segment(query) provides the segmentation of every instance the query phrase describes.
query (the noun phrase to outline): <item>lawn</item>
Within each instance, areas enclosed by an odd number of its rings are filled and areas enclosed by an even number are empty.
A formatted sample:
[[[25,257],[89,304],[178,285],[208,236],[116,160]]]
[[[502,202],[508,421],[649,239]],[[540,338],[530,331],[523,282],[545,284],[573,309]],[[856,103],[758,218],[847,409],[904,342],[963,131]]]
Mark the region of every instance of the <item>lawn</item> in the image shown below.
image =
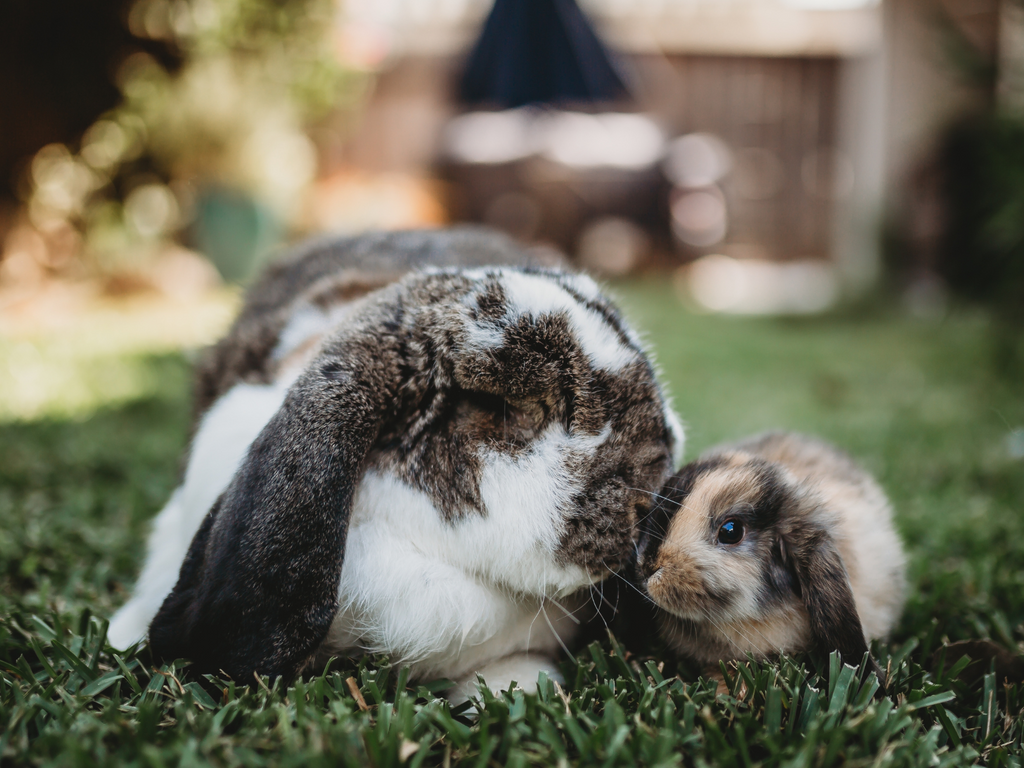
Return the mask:
[[[778,426],[819,434],[845,447],[875,473],[892,497],[910,558],[907,610],[890,644],[875,648],[880,665],[889,669],[890,696],[873,698],[874,680],[830,661],[799,658],[772,663],[744,663],[724,670],[732,694],[715,697],[715,683],[675,676],[673,663],[627,653],[612,636],[581,650],[564,664],[565,688],[543,681],[538,696],[485,697],[477,720],[451,709],[433,693],[443,684],[416,685],[383,658],[342,661],[288,688],[192,677],[183,664],[154,669],[144,651],[118,656],[104,645],[105,620],[124,599],[141,562],[146,525],[175,486],[189,425],[189,362],[179,347],[202,343],[225,319],[223,307],[171,322],[165,314],[106,312],[57,331],[0,335],[0,765],[475,765],[961,765],[1021,766],[1024,698],[1018,659],[1024,645],[1024,384],[997,372],[986,315],[962,310],[940,321],[919,322],[887,308],[808,320],[722,318],[685,313],[665,284],[632,283],[614,289],[635,325],[644,330],[688,428],[688,459],[715,442]],[[1016,684],[1006,685],[995,670],[997,651],[1017,653]],[[964,640],[986,640],[969,648],[981,660],[968,664]]]

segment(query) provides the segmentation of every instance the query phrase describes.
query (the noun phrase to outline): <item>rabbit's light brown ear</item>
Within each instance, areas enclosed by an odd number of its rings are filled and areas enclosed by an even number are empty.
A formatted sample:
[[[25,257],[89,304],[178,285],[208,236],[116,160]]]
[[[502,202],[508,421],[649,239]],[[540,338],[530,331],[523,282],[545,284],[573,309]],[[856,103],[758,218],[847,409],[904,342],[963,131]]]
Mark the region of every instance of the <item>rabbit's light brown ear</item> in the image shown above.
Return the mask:
[[[283,405],[252,444],[245,460],[193,539],[176,584],[149,628],[152,651],[161,659],[189,658],[203,671],[223,671],[241,681],[251,681],[253,673],[290,677],[300,672],[325,637],[338,607],[338,590],[351,504],[363,463],[393,405],[400,376],[398,342],[381,333],[335,344],[311,365],[291,389]]]
[[[809,526],[794,533],[784,541],[791,567],[808,615],[815,649],[825,652],[838,651],[846,664],[858,665],[868,650],[846,569],[832,536],[820,527]],[[872,658],[869,666],[884,685],[884,676]]]

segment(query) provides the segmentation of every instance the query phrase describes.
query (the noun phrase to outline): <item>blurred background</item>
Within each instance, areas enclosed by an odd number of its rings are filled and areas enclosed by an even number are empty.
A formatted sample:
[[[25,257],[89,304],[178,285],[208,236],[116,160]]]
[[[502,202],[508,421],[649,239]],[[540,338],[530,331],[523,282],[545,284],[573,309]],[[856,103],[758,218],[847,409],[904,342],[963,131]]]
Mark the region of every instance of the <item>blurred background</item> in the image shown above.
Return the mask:
[[[499,2],[486,29],[489,0],[9,0],[0,18],[0,272],[4,293],[27,293],[54,279],[103,278],[107,290],[185,279],[185,252],[203,255],[226,281],[244,280],[281,244],[312,232],[484,222],[527,241],[554,243],[585,267],[610,275],[694,265],[689,280],[697,301],[711,310],[813,312],[875,288],[888,271],[918,311],[933,311],[949,289],[987,296],[1024,234],[1019,116],[1024,103],[1024,11],[1017,0],[590,0],[527,0]],[[742,273],[761,292],[744,295]]]
[[[1005,365],[1015,365],[1024,306],[1024,4],[1019,0],[579,0],[302,0],[8,0],[0,13],[0,319],[11,334],[65,326],[118,300],[155,314],[149,332],[195,345],[220,332],[237,299],[221,287],[242,285],[286,244],[313,233],[484,223],[529,243],[558,247],[581,267],[610,279],[643,276],[673,287],[680,304],[701,312],[755,315],[812,315],[881,300],[919,318],[942,318],[952,304],[987,308]],[[44,387],[9,355],[5,376],[26,404]]]
[[[648,342],[688,429],[687,459],[718,441],[779,426],[819,434],[847,449],[877,475],[892,498],[911,556],[912,595],[898,640],[920,636],[924,655],[935,638],[992,638],[1007,648],[1024,649],[1024,341],[1024,0],[511,0],[3,0],[0,4],[0,612],[90,610],[108,616],[137,572],[148,522],[170,493],[191,428],[188,380],[196,349],[220,337],[237,310],[244,284],[287,245],[310,234],[482,222],[535,246],[560,248],[577,265],[598,275]]]

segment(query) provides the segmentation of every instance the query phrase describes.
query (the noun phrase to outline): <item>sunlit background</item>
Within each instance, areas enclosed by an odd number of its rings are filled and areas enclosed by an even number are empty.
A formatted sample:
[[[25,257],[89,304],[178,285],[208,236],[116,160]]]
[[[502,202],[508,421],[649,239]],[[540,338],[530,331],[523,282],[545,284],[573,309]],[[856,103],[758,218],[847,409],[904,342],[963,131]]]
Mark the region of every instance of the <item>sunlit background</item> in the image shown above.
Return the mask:
[[[597,55],[572,38],[585,69],[604,54],[606,84],[523,97],[515,78],[537,78],[517,11],[493,12],[491,0],[104,0],[19,2],[5,4],[0,72],[0,334],[5,348],[0,373],[0,419],[88,409],[89,403],[137,391],[132,372],[117,366],[90,375],[73,363],[122,349],[195,347],[213,340],[231,317],[241,286],[285,245],[312,233],[484,223],[529,243],[556,246],[587,270],[609,279],[652,279],[673,285],[681,311],[751,315],[813,315],[880,300],[922,319],[939,319],[958,302],[982,302],[1015,336],[1024,303],[1024,126],[1024,10],[1016,0],[586,0],[578,8],[607,49]],[[555,20],[575,3],[522,0]],[[43,357],[36,345],[43,338],[62,340]]]
[[[0,0],[0,765],[729,765],[1022,766],[1024,643],[1024,0]],[[905,611],[890,640],[871,648],[886,673],[890,696],[872,701],[851,667],[813,678],[814,658],[740,665],[724,698],[652,649],[624,650],[613,640],[571,650],[563,690],[490,701],[473,721],[434,698],[444,681],[402,692],[407,678],[382,657],[342,660],[294,685],[202,677],[174,663],[158,671],[146,646],[116,656],[104,644],[107,618],[126,600],[142,566],[152,520],[179,483],[195,420],[190,381],[199,350],[224,334],[258,270],[307,235],[485,224],[594,274],[640,334],[685,425],[687,462],[715,444],[779,427],[822,437],[855,457],[889,496],[909,560]],[[597,588],[606,607],[618,608],[611,577]]]

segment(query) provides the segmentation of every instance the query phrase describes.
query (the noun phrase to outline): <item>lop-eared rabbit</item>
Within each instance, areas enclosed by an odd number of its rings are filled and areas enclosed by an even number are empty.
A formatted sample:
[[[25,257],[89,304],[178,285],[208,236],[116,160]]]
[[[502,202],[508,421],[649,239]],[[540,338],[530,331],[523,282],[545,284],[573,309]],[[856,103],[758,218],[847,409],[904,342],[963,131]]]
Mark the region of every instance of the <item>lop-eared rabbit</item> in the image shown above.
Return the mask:
[[[621,568],[633,555],[638,523],[670,471],[682,434],[637,337],[589,277],[537,266],[532,255],[496,233],[469,229],[370,235],[312,243],[273,267],[249,293],[238,320],[200,365],[197,388],[198,420],[183,481],[156,519],[136,592],[110,623],[110,642],[122,648],[147,636],[158,658],[189,658],[202,670],[223,672],[249,682],[254,673],[290,677],[336,653],[383,652],[411,667],[415,677],[444,676],[457,681],[456,698],[472,693],[479,672],[496,691],[514,680],[530,690],[542,669],[557,677],[553,658],[572,637],[577,593]]]
[[[818,439],[778,431],[714,449],[682,468],[665,486],[640,538],[638,571],[646,593],[658,607],[655,620],[661,635],[681,657],[716,669],[719,661],[809,651],[839,651],[846,662],[857,665],[867,651],[869,640],[886,638],[900,614],[904,595],[904,554],[893,525],[889,501],[876,482],[844,453]]]

